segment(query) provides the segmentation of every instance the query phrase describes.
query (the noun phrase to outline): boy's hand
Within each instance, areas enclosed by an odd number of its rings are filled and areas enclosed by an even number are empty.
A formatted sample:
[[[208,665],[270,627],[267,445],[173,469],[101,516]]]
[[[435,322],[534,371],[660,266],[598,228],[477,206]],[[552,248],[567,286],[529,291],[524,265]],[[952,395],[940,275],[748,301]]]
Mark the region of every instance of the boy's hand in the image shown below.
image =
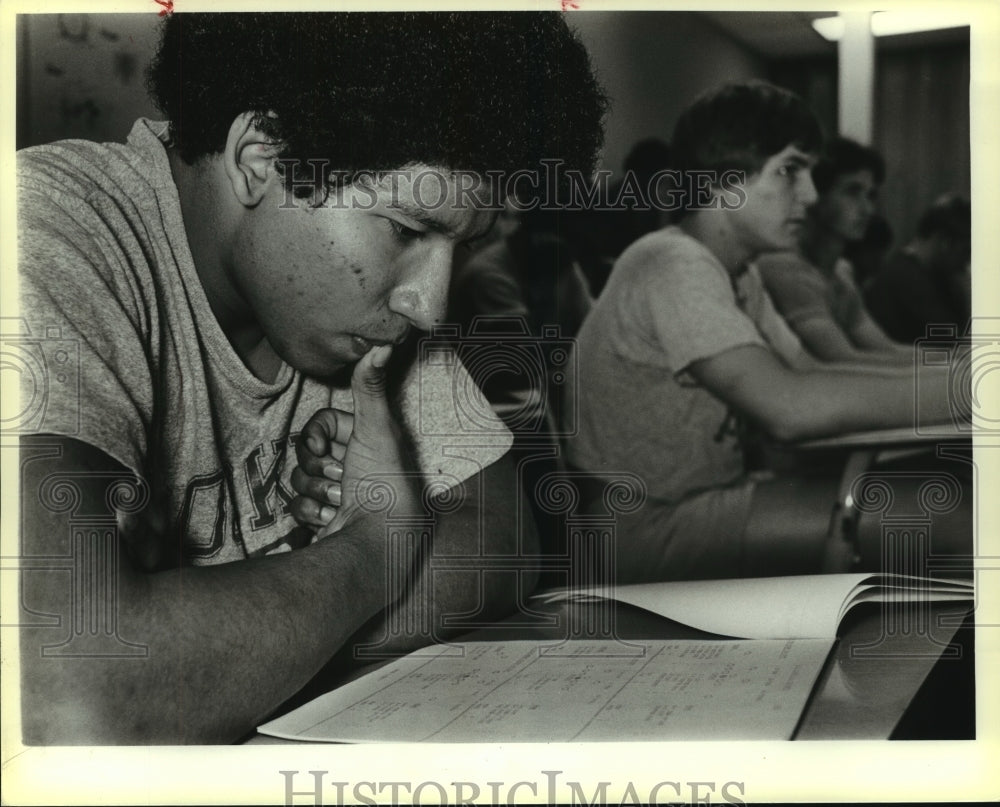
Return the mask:
[[[311,418],[302,431],[296,447],[298,465],[292,472],[291,483],[298,496],[291,502],[291,513],[300,524],[319,528],[319,538],[336,532],[363,514],[365,497],[363,479],[391,485],[396,499],[394,509],[419,507],[419,491],[415,474],[409,471],[404,459],[400,429],[390,411],[386,395],[385,367],[392,350],[391,346],[379,346],[369,351],[357,364],[352,375],[354,414],[336,409],[321,409]]]

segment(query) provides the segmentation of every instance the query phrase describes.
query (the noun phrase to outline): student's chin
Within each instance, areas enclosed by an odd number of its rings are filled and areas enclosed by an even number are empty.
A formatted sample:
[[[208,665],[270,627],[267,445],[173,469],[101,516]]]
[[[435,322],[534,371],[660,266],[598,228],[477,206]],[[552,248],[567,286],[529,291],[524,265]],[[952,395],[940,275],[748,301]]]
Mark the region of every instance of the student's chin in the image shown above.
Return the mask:
[[[325,384],[336,387],[349,387],[351,382],[352,373],[357,362],[350,362],[344,364],[337,368],[322,374],[310,374],[319,381]]]

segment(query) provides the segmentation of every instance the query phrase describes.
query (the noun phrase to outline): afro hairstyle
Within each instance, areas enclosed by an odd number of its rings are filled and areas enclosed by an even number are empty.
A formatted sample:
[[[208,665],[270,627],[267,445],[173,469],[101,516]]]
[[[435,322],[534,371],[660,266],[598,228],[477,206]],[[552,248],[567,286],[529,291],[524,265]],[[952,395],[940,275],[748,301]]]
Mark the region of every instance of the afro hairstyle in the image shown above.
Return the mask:
[[[559,13],[519,12],[336,12],[328,13],[174,13],[165,20],[159,50],[150,67],[147,82],[151,95],[170,122],[172,142],[187,164],[223,150],[234,118],[251,111],[259,128],[281,146],[280,158],[299,166],[316,159],[342,177],[397,169],[417,163],[499,176],[538,166],[541,159],[561,160],[567,167],[590,173],[601,145],[607,101],[594,76],[586,50]],[[286,184],[298,186],[307,178],[286,171]],[[327,175],[316,180],[317,187],[337,183]]]

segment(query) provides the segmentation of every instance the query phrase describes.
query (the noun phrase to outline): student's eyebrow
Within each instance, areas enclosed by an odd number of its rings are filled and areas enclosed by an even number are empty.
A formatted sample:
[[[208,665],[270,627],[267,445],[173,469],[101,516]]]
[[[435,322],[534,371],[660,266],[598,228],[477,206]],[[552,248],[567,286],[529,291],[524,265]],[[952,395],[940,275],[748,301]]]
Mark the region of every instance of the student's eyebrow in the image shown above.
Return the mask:
[[[427,211],[420,207],[399,200],[395,200],[387,206],[389,210],[397,211],[428,228],[429,230],[452,237],[456,236],[455,231],[445,223],[430,215]]]
[[[457,238],[458,233],[446,224],[428,213],[425,209],[401,200],[396,200],[387,206],[391,210],[397,211],[426,227],[430,230],[447,236],[451,238]],[[487,227],[462,239],[462,243],[468,244],[486,236],[493,227],[493,221]]]

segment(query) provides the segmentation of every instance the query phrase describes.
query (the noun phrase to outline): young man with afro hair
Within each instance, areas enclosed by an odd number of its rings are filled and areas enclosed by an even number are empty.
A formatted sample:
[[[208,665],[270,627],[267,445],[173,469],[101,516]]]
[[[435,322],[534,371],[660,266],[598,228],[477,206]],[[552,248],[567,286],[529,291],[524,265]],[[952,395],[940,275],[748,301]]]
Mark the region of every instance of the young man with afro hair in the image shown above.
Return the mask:
[[[466,614],[474,624],[512,612],[538,577],[530,568],[506,573],[481,568],[490,556],[530,558],[538,549],[532,529],[518,530],[516,483],[503,424],[468,424],[454,397],[468,376],[452,355],[417,351],[417,337],[443,318],[453,252],[490,229],[506,177],[552,158],[589,173],[599,145],[605,103],[582,45],[559,14],[485,13],[174,14],[167,18],[148,84],[169,123],[138,120],[125,145],[66,140],[19,153],[19,264],[22,310],[27,330],[71,346],[72,384],[50,380],[43,416],[24,426],[21,444],[24,556],[72,558],[78,587],[62,567],[24,572],[24,613],[63,614],[61,620],[21,620],[23,738],[27,744],[231,742],[247,734],[340,653],[367,645],[385,656],[440,637],[443,616]],[[434,574],[430,555],[465,558],[463,569]],[[419,628],[405,633],[387,627],[388,611]],[[69,534],[80,518],[105,525],[99,529]]]

